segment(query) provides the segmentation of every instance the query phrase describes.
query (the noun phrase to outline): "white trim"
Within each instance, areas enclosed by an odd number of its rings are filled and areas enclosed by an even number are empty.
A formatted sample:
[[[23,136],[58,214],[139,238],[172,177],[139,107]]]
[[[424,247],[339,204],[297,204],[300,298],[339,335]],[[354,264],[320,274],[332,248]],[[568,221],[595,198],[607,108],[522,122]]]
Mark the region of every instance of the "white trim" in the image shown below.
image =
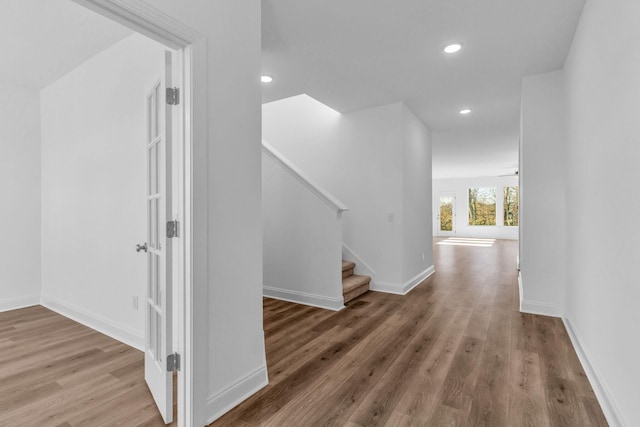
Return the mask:
[[[400,284],[389,282],[383,282],[378,281],[370,284],[370,290],[372,291],[381,292],[399,295],[404,295],[403,286]]]
[[[561,307],[557,305],[523,299],[521,299],[520,306],[520,312],[530,314],[541,315],[555,317],[562,317],[562,311]]]
[[[524,297],[524,293],[522,272],[518,271],[518,276],[519,296],[520,300],[519,309],[521,313],[557,317],[562,317],[563,311],[561,306],[537,301],[527,300]]]
[[[40,293],[36,293],[38,294],[34,294],[17,297],[8,298],[0,300],[0,312],[3,312],[23,308],[38,305],[40,304]]]
[[[562,318],[563,322],[575,350],[598,400],[608,423],[612,427],[625,427],[631,425],[625,418],[619,406],[613,398],[612,394],[601,373],[592,363],[593,358],[583,345],[583,341],[577,330],[573,326],[573,324],[569,318]]]
[[[313,193],[317,197],[331,208],[337,212],[338,218],[341,218],[342,212],[349,210],[349,208],[341,202],[330,193],[316,184],[298,168],[272,146],[262,139],[262,151],[265,154],[277,163],[282,166],[284,170],[297,180]]]
[[[519,309],[522,313],[523,309],[522,303],[523,301],[523,285],[521,272],[518,269],[518,277],[519,297]]]
[[[344,302],[343,298],[332,298],[319,295],[289,290],[263,285],[263,295],[266,297],[282,300],[295,303],[302,304],[335,311],[341,311],[344,307]]]
[[[370,286],[370,290],[374,291],[394,294],[401,295],[405,295],[433,274],[435,273],[435,267],[433,265],[403,284],[399,284],[388,282],[375,282]]]
[[[178,427],[189,427],[202,425],[206,417],[205,397],[209,386],[208,381],[209,362],[208,327],[208,233],[209,212],[207,195],[208,191],[208,97],[206,40],[202,38],[185,47],[185,77],[184,168],[184,195],[183,204],[185,224],[184,229],[184,318],[184,339],[182,343],[185,363],[183,384],[179,383],[179,392],[184,391],[185,395],[183,416],[178,405]],[[192,64],[190,70],[186,69],[188,63]],[[178,402],[179,406],[181,402],[180,396]]]
[[[405,295],[429,277],[435,273],[435,267],[436,266],[432,265],[405,283],[403,287],[405,289],[404,293]]]
[[[206,423],[207,425],[211,423],[264,387],[268,384],[267,367],[264,365],[237,382],[229,386],[215,395],[210,397],[207,401],[207,413],[209,413]]]
[[[71,0],[135,31],[151,38],[173,49],[178,50],[203,38],[199,33],[168,15],[156,9],[145,2],[138,0]]]
[[[88,327],[144,352],[144,332],[133,329],[129,327],[113,321],[100,315],[93,313],[52,296],[43,293],[41,299],[41,305],[63,316],[71,319]]]

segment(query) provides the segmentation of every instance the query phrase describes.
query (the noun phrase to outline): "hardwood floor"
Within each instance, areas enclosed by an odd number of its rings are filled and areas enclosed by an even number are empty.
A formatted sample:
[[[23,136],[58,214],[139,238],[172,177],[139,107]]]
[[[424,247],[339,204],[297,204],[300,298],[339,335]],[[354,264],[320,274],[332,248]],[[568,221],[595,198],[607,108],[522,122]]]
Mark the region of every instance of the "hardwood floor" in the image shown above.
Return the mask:
[[[23,309],[0,313],[0,426],[14,427],[19,426],[157,426],[164,425],[160,417],[144,380],[143,353],[71,320],[40,306],[36,306]]]
[[[264,324],[270,384],[210,426],[363,426],[607,426],[606,421],[574,351],[560,319],[519,313],[517,275],[515,264],[517,242],[497,240],[492,247],[435,245],[436,273],[406,296],[370,292],[353,301],[343,310],[336,313],[271,299],[264,299]]]
[[[270,385],[211,425],[215,426],[345,426],[349,427],[390,426],[607,426],[605,420],[560,319],[519,314],[515,262],[516,242],[496,241],[492,248],[435,245],[436,273],[406,296],[370,292],[352,301],[343,311],[333,312],[271,299],[264,299],[264,324]],[[143,379],[143,353],[39,306],[0,314],[0,426],[163,426]]]

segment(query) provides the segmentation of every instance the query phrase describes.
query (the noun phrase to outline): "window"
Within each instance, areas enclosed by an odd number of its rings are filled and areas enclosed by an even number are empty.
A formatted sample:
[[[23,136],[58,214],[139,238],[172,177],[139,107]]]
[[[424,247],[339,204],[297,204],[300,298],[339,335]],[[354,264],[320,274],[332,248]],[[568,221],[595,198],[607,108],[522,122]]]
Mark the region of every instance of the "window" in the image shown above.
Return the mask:
[[[469,188],[469,226],[481,226],[485,225],[494,226],[496,225],[496,188]]]
[[[504,202],[503,206],[504,214],[504,226],[519,226],[519,189],[518,185],[513,187],[504,187]]]

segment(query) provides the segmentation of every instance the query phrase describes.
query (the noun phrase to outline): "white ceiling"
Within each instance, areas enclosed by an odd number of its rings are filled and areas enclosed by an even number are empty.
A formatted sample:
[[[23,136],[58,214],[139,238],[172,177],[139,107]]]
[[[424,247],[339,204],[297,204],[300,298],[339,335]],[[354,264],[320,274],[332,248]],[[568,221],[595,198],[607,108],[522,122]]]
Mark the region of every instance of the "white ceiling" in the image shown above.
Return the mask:
[[[560,69],[563,65],[585,0],[263,0],[263,72],[274,76],[274,82],[263,86],[263,102],[306,93],[335,109],[344,112],[400,101],[405,102],[434,133],[434,174],[436,178],[465,176],[494,175],[517,167],[520,85],[523,76]],[[0,40],[16,41],[3,51],[0,82],[39,89],[51,83],[97,53],[129,35],[131,31],[67,0],[0,0]],[[464,47],[459,54],[444,56],[442,47],[452,41],[463,41]],[[456,112],[463,106],[474,108],[471,115],[463,117]]]
[[[302,93],[306,93],[337,110],[345,112],[403,100],[434,133],[434,177],[467,176],[471,174],[494,175],[495,171],[517,166],[521,77],[562,68],[576,28],[585,0],[263,0],[263,73],[274,76],[274,82],[263,87],[263,103]],[[460,41],[465,45],[459,54],[445,56],[441,49],[452,41]],[[487,153],[495,153],[494,160],[477,158],[479,145]],[[457,113],[465,105],[474,109],[471,115],[463,117]],[[454,143],[455,149],[437,146]],[[506,134],[510,137],[511,145],[505,143]],[[437,138],[443,132],[448,138]]]
[[[2,55],[0,70],[0,82],[30,88],[40,89],[55,81],[91,57],[132,33],[129,29],[114,23],[68,0],[0,0],[0,40],[8,41]]]

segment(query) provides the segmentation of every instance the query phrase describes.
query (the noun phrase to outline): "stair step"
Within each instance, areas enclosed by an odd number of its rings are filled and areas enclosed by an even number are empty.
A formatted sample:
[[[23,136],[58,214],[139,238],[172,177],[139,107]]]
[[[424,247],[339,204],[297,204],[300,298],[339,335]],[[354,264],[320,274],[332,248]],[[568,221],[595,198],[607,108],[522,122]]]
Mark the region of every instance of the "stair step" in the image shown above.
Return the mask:
[[[354,273],[355,263],[348,261],[342,261],[342,277],[343,279],[353,275]]]
[[[348,277],[353,275],[353,269],[357,267],[355,262],[347,261],[342,261],[342,278]]]
[[[359,275],[353,275],[347,278],[342,281],[343,285],[343,289],[346,293],[351,290],[364,284],[368,284],[371,279],[369,276]]]
[[[354,269],[356,264],[354,262],[348,261],[344,261],[343,259],[342,264],[342,270],[343,272],[350,269]]]
[[[369,286],[371,279],[369,276],[357,275],[352,275],[347,277],[342,280],[343,288],[343,292],[344,302],[346,303],[352,300],[365,293],[369,290]]]

